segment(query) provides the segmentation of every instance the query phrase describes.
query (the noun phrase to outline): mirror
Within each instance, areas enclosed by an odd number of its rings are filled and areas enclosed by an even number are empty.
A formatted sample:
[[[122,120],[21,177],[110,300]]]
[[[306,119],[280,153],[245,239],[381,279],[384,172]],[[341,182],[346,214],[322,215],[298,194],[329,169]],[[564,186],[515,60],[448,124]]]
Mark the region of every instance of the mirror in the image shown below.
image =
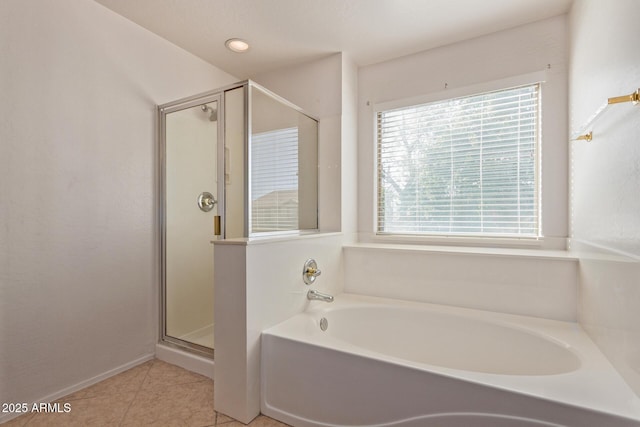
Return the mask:
[[[251,85],[251,134],[249,160],[250,170],[250,214],[249,229],[250,235],[269,232],[301,230],[316,230],[318,226],[318,124],[316,120],[306,115],[293,106],[256,86]]]

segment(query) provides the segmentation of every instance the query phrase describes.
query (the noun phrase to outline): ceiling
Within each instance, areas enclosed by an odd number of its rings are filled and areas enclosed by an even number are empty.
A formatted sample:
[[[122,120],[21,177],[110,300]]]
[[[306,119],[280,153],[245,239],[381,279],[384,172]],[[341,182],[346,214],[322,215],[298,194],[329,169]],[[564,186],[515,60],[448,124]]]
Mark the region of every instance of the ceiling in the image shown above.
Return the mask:
[[[570,8],[572,0],[95,0],[103,5],[225,71],[241,79],[248,78],[264,72],[320,58],[338,52],[346,52],[360,67],[495,32],[565,13]],[[244,38],[252,45],[248,52],[240,54],[227,51],[223,42],[232,37]]]

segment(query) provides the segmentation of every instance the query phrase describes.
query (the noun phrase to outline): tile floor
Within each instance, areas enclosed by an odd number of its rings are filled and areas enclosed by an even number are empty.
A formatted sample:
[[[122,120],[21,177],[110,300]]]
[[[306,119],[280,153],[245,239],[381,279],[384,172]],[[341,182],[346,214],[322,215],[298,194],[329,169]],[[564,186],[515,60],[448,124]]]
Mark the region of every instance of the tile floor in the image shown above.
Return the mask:
[[[135,367],[108,379],[57,400],[60,404],[68,403],[72,406],[69,413],[29,413],[4,423],[2,427],[27,426],[62,426],[66,427],[81,426],[156,426],[167,427],[180,426],[209,427],[213,426],[236,427],[245,425],[215,411],[213,407],[213,381],[208,378],[156,359]],[[249,423],[250,427],[287,427],[287,425],[262,415]]]

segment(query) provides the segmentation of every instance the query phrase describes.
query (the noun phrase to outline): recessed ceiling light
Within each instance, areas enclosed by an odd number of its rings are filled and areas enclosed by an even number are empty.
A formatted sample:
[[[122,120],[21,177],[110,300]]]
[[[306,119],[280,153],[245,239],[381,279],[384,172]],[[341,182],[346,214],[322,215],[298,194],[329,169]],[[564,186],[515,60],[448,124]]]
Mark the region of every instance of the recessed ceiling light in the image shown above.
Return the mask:
[[[225,43],[225,46],[229,49],[234,52],[241,53],[246,52],[249,48],[249,44],[245,41],[241,39],[235,38],[230,38],[232,39],[228,39]]]

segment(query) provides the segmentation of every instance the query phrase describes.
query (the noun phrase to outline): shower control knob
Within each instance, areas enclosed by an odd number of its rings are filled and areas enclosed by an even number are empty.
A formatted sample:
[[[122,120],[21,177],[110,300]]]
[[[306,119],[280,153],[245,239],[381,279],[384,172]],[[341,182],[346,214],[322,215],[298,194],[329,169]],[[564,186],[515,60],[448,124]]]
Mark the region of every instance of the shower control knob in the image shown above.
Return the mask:
[[[316,261],[313,259],[308,259],[305,263],[303,267],[303,279],[304,283],[308,285],[312,284],[321,273],[322,272],[318,269]]]
[[[212,210],[217,202],[212,194],[208,192],[202,192],[198,197],[197,202],[200,209],[204,212],[208,212]]]

